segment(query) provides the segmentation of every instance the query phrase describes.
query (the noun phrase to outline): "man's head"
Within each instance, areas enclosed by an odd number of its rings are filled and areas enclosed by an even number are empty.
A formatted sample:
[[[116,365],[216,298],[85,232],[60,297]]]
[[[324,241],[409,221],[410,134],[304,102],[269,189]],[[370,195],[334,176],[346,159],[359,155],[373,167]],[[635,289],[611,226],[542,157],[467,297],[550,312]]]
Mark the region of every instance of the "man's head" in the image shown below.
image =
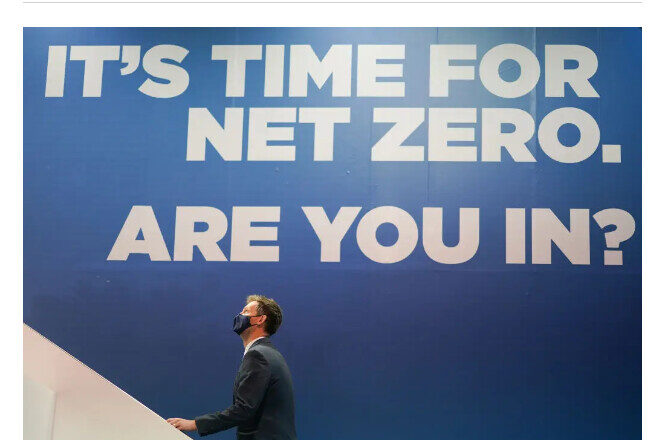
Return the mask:
[[[244,330],[240,335],[244,338],[248,337],[269,336],[274,334],[278,329],[282,322],[282,312],[280,307],[274,300],[261,295],[249,295],[247,298],[247,303],[240,314],[249,317],[249,322],[251,326]]]

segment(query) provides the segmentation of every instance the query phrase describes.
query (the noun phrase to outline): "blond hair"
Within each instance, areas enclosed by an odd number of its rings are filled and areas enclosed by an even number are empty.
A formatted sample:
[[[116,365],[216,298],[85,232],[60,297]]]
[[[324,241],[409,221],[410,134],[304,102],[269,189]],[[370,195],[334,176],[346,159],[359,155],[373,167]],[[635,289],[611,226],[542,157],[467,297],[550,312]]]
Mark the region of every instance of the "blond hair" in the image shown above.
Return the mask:
[[[257,311],[257,315],[266,315],[265,328],[266,332],[270,335],[275,334],[282,322],[282,310],[275,300],[261,295],[254,294],[247,297],[247,304],[256,301],[258,304]]]

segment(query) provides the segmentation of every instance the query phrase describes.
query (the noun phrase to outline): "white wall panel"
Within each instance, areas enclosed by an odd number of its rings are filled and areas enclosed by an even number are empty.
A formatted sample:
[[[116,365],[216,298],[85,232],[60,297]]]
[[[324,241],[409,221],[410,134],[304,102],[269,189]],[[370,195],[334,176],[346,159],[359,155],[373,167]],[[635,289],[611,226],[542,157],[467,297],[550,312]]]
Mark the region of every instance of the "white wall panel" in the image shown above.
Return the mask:
[[[29,327],[24,325],[24,438],[45,436],[50,430],[52,439],[191,439],[168,424],[158,415],[116,386]],[[53,423],[52,427],[47,426],[50,404]],[[49,391],[54,398],[49,405]]]

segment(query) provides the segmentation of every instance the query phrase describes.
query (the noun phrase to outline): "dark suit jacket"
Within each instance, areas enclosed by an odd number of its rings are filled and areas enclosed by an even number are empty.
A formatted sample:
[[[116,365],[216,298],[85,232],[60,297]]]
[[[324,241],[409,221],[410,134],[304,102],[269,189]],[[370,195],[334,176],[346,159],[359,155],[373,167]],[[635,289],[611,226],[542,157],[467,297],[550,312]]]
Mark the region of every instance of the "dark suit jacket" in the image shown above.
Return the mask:
[[[292,381],[289,369],[283,357],[268,338],[262,338],[254,343],[244,356],[236,377],[233,389],[233,404],[225,410],[199,416],[195,420],[198,433],[203,436],[237,426],[237,439],[297,439],[294,418],[294,402]]]

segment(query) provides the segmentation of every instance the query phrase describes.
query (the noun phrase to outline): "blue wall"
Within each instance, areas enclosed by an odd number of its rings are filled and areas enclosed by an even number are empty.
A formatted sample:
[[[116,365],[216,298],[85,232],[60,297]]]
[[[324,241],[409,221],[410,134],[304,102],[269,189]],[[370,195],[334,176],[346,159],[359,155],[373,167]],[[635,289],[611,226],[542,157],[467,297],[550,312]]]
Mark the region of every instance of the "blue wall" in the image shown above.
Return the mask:
[[[233,379],[242,355],[241,341],[231,330],[231,321],[251,292],[275,297],[284,309],[284,324],[274,338],[293,372],[299,438],[641,438],[641,29],[78,29],[25,29],[24,34],[24,321],[164,417],[192,417],[230,405]],[[538,163],[515,163],[505,154],[501,163],[370,162],[369,149],[391,126],[371,123],[373,107],[517,107],[542,117],[553,109],[566,106],[583,108],[599,122],[603,142],[622,144],[622,164],[603,164],[598,154],[575,165],[556,163],[539,150],[535,137],[529,145]],[[330,98],[330,80],[320,92],[311,84],[308,98],[262,98],[263,63],[249,63],[246,98],[224,98],[224,62],[210,62],[210,44],[310,44],[321,57],[333,43],[405,44],[406,98]],[[168,247],[172,247],[176,205],[214,206],[229,216],[233,206],[281,206],[280,263],[206,263],[197,250],[193,262],[150,262],[145,255],[132,255],[126,263],[105,260],[132,205],[152,205]],[[570,88],[565,98],[545,98],[542,77],[534,93],[518,99],[501,99],[487,92],[478,81],[460,83],[450,98],[429,98],[427,86],[430,43],[477,43],[478,57],[495,45],[514,42],[534,49],[543,67],[544,44],[585,44],[598,54],[599,68],[592,81],[601,98],[577,98]],[[299,206],[324,206],[331,218],[341,206],[363,206],[363,212],[383,204],[402,207],[420,223],[422,206],[445,206],[445,241],[457,240],[457,208],[478,206],[481,214],[479,251],[470,262],[443,266],[429,259],[420,246],[402,263],[384,265],[371,262],[358,250],[353,229],[343,238],[341,263],[319,263],[319,242]],[[212,151],[204,163],[185,162],[188,107],[206,107],[222,122],[224,107],[351,106],[351,124],[336,130],[334,162],[312,161],[313,126],[296,126],[296,162],[225,162]],[[636,218],[637,232],[624,245],[624,266],[602,266],[603,232],[592,220],[591,265],[573,265],[554,247],[552,265],[505,265],[504,209],[508,207],[547,207],[566,223],[570,208],[622,208]],[[183,95],[170,99],[149,98],[136,90],[146,77],[141,69],[129,76],[118,76],[118,65],[106,64],[102,98],[82,98],[83,62],[69,62],[64,98],[44,98],[48,45],[142,45],[143,50],[166,42],[191,50],[182,65],[190,72],[190,86]],[[428,130],[425,122],[405,143],[425,145]],[[382,227],[379,240],[393,242],[394,232]],[[220,244],[229,255],[230,234]],[[234,430],[213,436],[231,440]],[[509,65],[510,77],[519,66]]]

